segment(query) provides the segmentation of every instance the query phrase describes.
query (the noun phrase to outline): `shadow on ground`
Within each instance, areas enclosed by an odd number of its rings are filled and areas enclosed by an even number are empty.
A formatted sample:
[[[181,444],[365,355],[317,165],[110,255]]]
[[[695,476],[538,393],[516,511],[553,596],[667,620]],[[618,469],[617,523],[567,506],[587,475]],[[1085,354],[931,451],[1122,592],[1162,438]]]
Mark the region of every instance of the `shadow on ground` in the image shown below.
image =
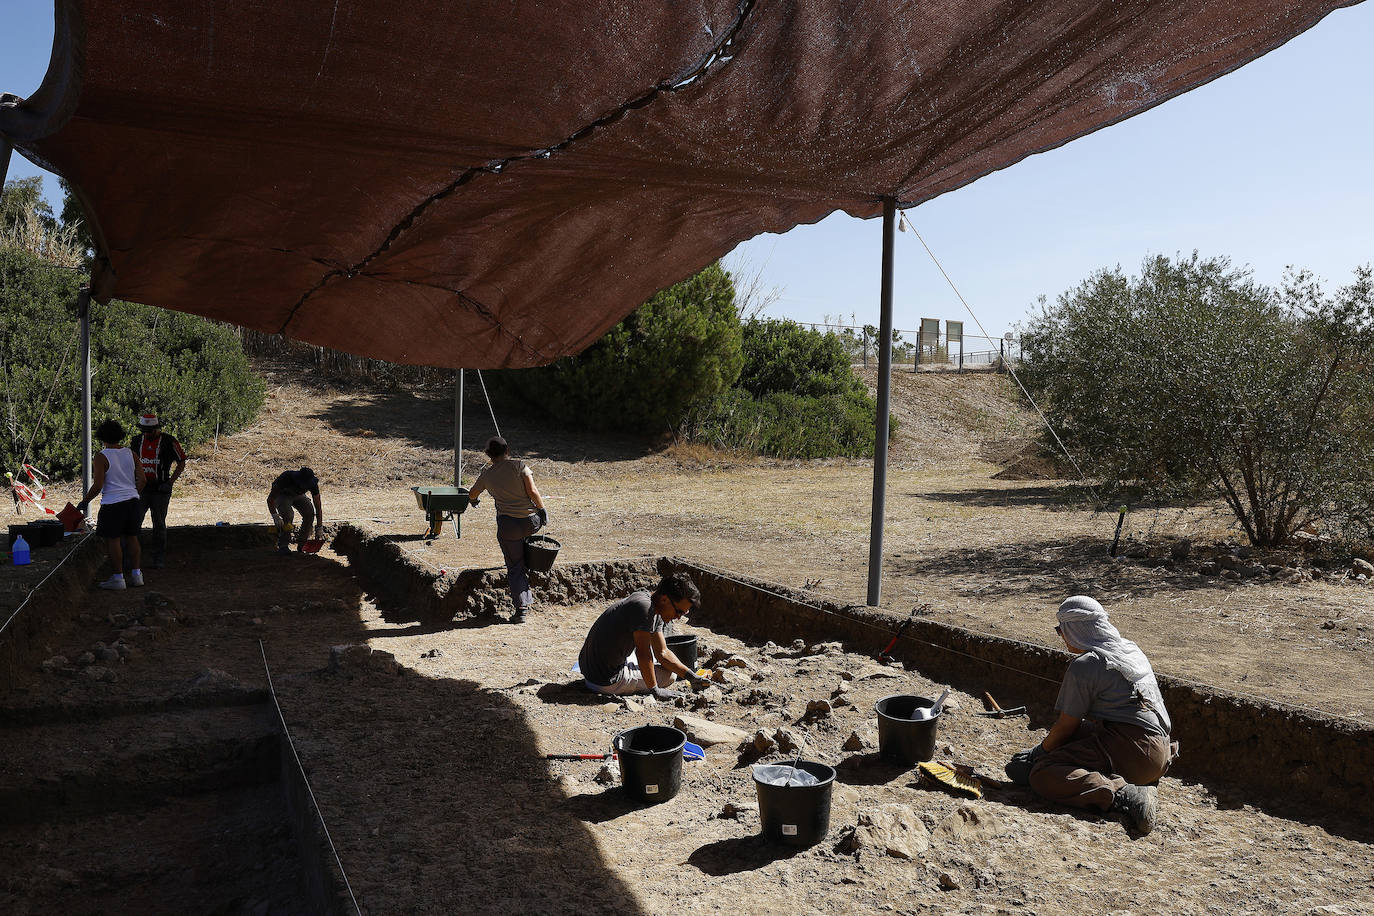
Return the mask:
[[[984,599],[1017,596],[1054,598],[1056,602],[1068,594],[1093,593],[1109,587],[1117,596],[1146,597],[1163,587],[1185,591],[1217,589],[1217,579],[1200,576],[1195,570],[1184,567],[1174,570],[1156,564],[1158,560],[1135,560],[1109,557],[1110,538],[1081,537],[1057,538],[1035,542],[959,549],[924,557],[894,557],[886,562],[894,577],[942,578],[949,581],[942,583],[954,595]]]
[[[83,762],[86,783],[98,787],[102,779],[128,796],[131,765],[167,744],[157,756],[168,773],[148,773],[155,785],[186,786],[180,797],[150,796],[146,812],[120,822],[119,831],[103,827],[110,816],[97,807],[83,831],[99,838],[103,858],[72,866],[66,880],[11,888],[42,911],[88,911],[77,901],[119,899],[132,904],[157,887],[163,903],[141,910],[150,914],[196,909],[185,901],[221,898],[243,877],[226,872],[215,851],[234,838],[220,835],[170,846],[159,837],[143,834],[185,809],[183,820],[196,818],[215,782],[193,772],[168,774],[192,766],[225,711],[205,690],[240,697],[243,686],[267,687],[264,655],[270,667],[283,715],[354,893],[365,912],[636,912],[633,895],[605,861],[586,824],[551,778],[532,732],[515,703],[468,680],[427,677],[366,646],[377,634],[362,626],[361,608],[364,598],[347,567],[324,557],[278,557],[269,547],[231,549],[181,540],[147,588],[122,593],[85,592],[84,628],[60,634],[60,649],[74,657],[83,646],[107,639],[112,615],[133,616],[155,606],[167,618],[157,635],[139,643],[113,683],[83,677],[31,679],[22,692],[0,695],[0,707],[25,703],[40,726],[28,725],[21,743],[30,755],[80,741],[84,730],[99,734],[100,721],[114,716],[125,739],[117,751],[64,748]],[[72,811],[38,812],[29,822],[0,829],[0,852],[42,848],[38,840]],[[127,864],[143,862],[142,848],[159,848],[158,883]],[[274,732],[265,692],[256,691],[262,720]],[[280,812],[284,798],[268,791],[264,811]],[[43,726],[44,709],[61,711],[62,719]],[[158,747],[140,748],[145,730]],[[331,657],[331,646],[358,647]]]
[[[313,415],[346,436],[400,440],[421,448],[452,451],[454,440],[453,396],[426,392],[365,393],[348,402],[337,402]],[[516,456],[568,462],[635,460],[653,452],[648,440],[615,434],[587,435],[586,430],[565,430],[507,398],[506,403],[492,402],[500,430]],[[496,430],[484,399],[471,383],[464,401],[463,448],[480,451]]]
[[[1039,485],[1005,488],[991,486],[944,491],[913,491],[904,495],[916,498],[982,508],[1036,508],[1048,511],[1090,511],[1095,501],[1093,493],[1084,485],[1043,483]],[[1115,514],[1111,513],[1109,521],[1114,523]]]

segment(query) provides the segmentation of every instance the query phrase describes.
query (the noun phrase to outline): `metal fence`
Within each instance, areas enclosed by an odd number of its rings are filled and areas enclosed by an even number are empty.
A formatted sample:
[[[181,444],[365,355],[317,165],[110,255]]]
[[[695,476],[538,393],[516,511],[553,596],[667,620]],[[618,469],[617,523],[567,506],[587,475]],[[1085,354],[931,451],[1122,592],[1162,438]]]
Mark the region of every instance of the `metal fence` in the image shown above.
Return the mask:
[[[1021,357],[1021,343],[1019,335],[992,337],[962,333],[960,339],[951,344],[940,333],[929,334],[918,344],[920,333],[914,329],[893,329],[893,366],[910,364],[915,371],[931,371],[970,368],[1003,368],[1009,364],[1019,364]],[[798,322],[803,326],[838,336],[843,340],[854,364],[866,367],[876,364],[878,357],[878,330],[872,326]]]

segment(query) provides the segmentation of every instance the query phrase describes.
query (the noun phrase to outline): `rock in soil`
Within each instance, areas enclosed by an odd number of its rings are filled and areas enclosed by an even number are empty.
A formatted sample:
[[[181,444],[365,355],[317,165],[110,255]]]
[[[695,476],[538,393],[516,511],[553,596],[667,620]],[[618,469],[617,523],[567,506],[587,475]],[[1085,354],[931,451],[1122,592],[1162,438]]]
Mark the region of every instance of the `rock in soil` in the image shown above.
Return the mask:
[[[870,849],[891,857],[912,860],[929,849],[930,843],[930,832],[908,805],[888,804],[859,814],[856,825],[846,832],[836,847],[839,852],[856,853],[864,849]]]
[[[748,740],[750,736],[743,730],[690,715],[680,714],[673,719],[673,725],[687,734],[690,740],[704,747],[725,744],[736,746]]]

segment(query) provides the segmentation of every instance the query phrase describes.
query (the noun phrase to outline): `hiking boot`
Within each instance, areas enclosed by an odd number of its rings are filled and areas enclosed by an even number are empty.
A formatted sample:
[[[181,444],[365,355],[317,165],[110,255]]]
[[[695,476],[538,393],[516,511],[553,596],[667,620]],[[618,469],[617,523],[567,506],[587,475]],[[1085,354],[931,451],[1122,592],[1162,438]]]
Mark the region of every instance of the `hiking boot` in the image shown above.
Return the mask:
[[[132,587],[140,587],[144,586],[144,579],[141,570],[133,570],[128,577],[128,585]]]
[[[1128,784],[1115,792],[1113,804],[1111,810],[1124,816],[1126,823],[1142,836],[1148,835],[1155,826],[1157,811],[1157,789],[1152,786],[1139,786]]]
[[[122,574],[117,573],[106,579],[96,584],[98,588],[110,590],[123,590],[128,587]]]
[[[513,624],[523,624],[527,622],[528,616],[526,608],[517,608],[509,621]]]

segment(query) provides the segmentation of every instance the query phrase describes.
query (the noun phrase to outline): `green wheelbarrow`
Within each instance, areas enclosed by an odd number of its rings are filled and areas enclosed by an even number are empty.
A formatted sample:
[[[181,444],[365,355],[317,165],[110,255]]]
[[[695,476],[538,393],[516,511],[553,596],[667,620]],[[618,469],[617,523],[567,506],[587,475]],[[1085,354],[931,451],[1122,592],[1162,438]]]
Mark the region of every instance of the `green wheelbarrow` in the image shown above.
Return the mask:
[[[418,506],[425,512],[428,528],[425,537],[428,539],[437,537],[441,532],[444,521],[449,520],[453,521],[455,537],[461,537],[460,517],[469,505],[469,492],[467,488],[448,486],[415,486],[410,488],[415,495]]]

